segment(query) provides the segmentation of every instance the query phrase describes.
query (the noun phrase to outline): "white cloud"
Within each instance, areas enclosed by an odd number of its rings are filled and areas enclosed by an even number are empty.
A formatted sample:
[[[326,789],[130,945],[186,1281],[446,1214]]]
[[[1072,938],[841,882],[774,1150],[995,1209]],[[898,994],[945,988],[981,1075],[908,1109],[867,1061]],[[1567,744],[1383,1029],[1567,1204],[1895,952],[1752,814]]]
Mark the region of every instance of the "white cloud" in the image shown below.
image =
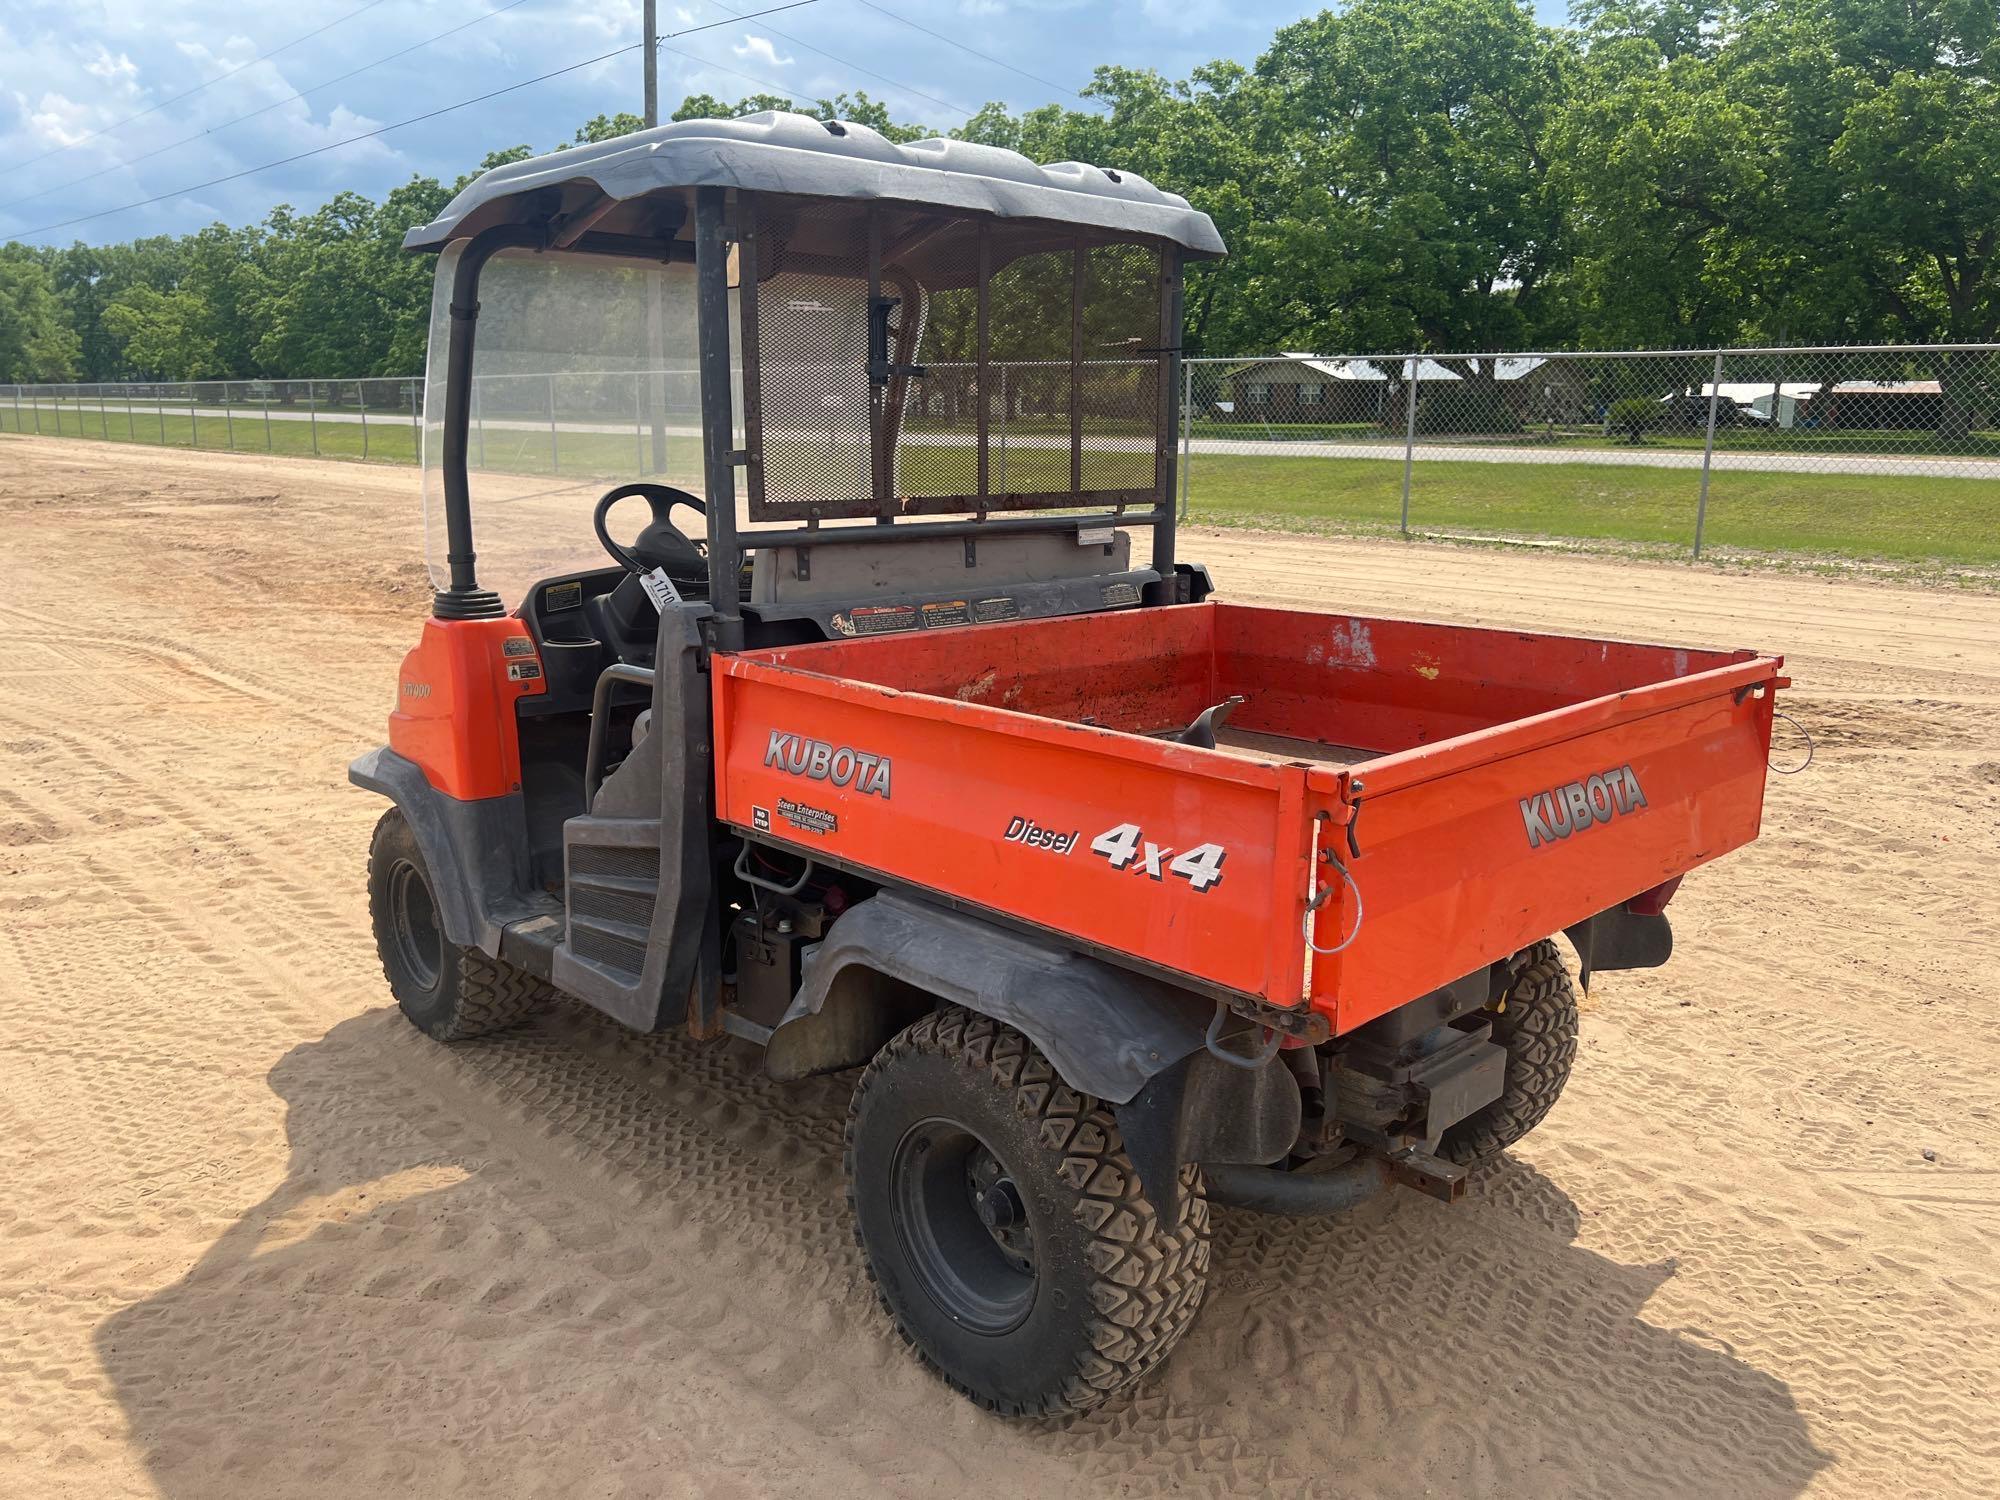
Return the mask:
[[[744,43],[733,46],[732,50],[738,58],[774,67],[790,66],[796,59],[791,56],[779,56],[773,43],[767,37],[751,34],[746,37]]]
[[[84,65],[88,73],[125,93],[136,93],[137,65],[122,51],[114,55],[100,43],[95,50],[95,57]]]
[[[592,5],[567,9],[562,20],[565,26],[575,25],[616,41],[637,42],[641,37],[643,14],[637,0],[597,0]]]
[[[253,40],[243,35],[230,35],[224,39],[220,46],[213,48],[198,40],[176,42],[175,49],[186,58],[204,65],[204,72],[212,76],[219,74],[232,67],[240,66],[259,54],[259,48]]]
[[[91,133],[92,111],[86,106],[76,102],[59,93],[45,93],[37,103],[24,109],[30,125],[38,139],[60,147],[69,146],[85,138]]]
[[[966,16],[978,18],[990,17],[1005,14],[1009,7],[1005,0],[960,0],[959,11]]]

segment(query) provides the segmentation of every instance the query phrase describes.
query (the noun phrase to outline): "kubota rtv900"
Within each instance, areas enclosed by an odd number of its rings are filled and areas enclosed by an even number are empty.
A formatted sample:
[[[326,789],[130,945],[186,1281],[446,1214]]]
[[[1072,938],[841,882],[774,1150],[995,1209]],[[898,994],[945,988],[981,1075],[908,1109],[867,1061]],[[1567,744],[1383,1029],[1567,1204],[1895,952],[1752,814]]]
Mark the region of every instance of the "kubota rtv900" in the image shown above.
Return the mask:
[[[439,587],[420,643],[404,662],[388,745],[356,761],[351,779],[395,802],[376,830],[369,875],[374,925],[393,994],[416,1026],[446,1042],[498,1029],[558,990],[638,1028],[749,1038],[777,1079],[859,1068],[847,1135],[852,1211],[884,1306],[914,1350],[970,1398],[1012,1414],[1081,1410],[1143,1377],[1184,1333],[1203,1296],[1212,1200],[1289,1214],[1336,1211],[1392,1179],[1451,1199],[1471,1165],[1532,1129],[1558,1097],[1575,1051],[1577,1008],[1551,935],[1568,933],[1587,972],[1666,960],[1668,900],[1685,871],[1757,835],[1777,658],[1217,604],[1206,571],[1177,557],[1174,506],[1183,265],[1224,250],[1208,217],[1133,175],[945,140],[897,146],[866,128],[777,114],[678,124],[486,172],[406,245],[439,253],[425,426],[427,512]],[[612,477],[593,511],[576,496],[578,474]]]

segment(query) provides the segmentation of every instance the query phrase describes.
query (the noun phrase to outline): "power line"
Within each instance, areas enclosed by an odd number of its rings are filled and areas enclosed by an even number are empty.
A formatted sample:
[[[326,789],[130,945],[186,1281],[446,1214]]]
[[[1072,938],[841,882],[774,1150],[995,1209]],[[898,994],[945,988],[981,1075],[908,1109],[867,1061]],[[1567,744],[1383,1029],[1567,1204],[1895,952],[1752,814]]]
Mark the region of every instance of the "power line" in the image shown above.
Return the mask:
[[[643,39],[572,64],[316,148],[113,208],[98,211],[18,233],[11,238],[23,239],[89,222],[186,195],[305,160],[482,103],[644,48]],[[727,25],[733,22],[718,22],[687,29],[676,36]],[[791,0],[790,4],[773,9],[790,9],[816,0]],[[759,11],[736,17],[735,21],[754,19],[768,12]]]
[[[778,84],[749,75],[738,69],[712,61],[699,55],[676,48],[662,46],[661,50],[669,52],[701,67],[728,74],[775,94],[783,96],[796,102],[808,96]]]
[[[75,188],[115,171],[133,166],[260,116],[284,105],[348,80],[484,22],[529,1],[525,0],[508,0],[501,5],[459,25],[386,55],[350,71],[148,152],[116,162],[77,179],[32,193],[0,207],[0,212],[6,212],[56,192]]]
[[[817,54],[843,67],[876,80],[898,91],[938,105],[965,119],[970,119],[973,112],[956,103],[914,88],[850,61],[774,28],[765,28],[774,35]],[[709,2],[740,20],[754,19],[759,13],[744,14],[735,12],[720,0],[709,0]]]
[[[817,0],[793,0],[793,3],[725,21],[708,23],[661,35],[657,40],[658,50],[664,51],[706,68],[725,73],[796,102],[804,96],[781,85],[749,75],[738,69],[714,62],[697,54],[665,45],[668,40],[735,24],[739,20],[746,20],[807,4],[817,3]]]
[[[870,0],[858,0],[867,8],[968,54],[1049,88],[1102,108],[1102,102],[1088,97],[1076,90],[1047,79],[970,46],[948,35],[914,21]]]
[[[363,5],[325,24],[167,99],[36,156],[17,163],[7,170],[15,170],[68,151],[132,122],[146,117],[204,90],[280,53],[311,39],[383,4],[387,0],[368,0]]]
[[[818,0],[790,0],[790,3],[778,5],[744,15],[736,16],[732,20],[749,20],[818,3]],[[701,24],[662,34],[655,40],[659,42],[730,25],[732,21],[721,21]]]

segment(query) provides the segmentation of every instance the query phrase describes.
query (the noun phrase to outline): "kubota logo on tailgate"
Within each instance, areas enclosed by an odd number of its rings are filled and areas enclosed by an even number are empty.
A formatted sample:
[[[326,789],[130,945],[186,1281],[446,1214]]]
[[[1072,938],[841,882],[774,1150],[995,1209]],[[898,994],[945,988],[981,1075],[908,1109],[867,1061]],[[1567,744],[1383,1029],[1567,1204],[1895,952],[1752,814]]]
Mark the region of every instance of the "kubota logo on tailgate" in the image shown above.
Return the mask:
[[[771,730],[763,766],[845,787],[852,785],[860,794],[891,798],[891,758],[828,743],[781,730]]]
[[[1518,801],[1531,849],[1555,841],[1648,805],[1635,771],[1627,764]]]

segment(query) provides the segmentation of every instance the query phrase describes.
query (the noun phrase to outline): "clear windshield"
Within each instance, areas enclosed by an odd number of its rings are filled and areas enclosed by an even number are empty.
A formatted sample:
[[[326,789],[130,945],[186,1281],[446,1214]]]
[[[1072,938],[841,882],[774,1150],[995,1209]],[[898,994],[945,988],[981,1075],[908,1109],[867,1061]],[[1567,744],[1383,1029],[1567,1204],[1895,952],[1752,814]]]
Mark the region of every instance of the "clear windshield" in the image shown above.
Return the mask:
[[[703,494],[694,268],[570,254],[509,251],[494,256],[481,272],[467,462],[479,583],[513,605],[538,577],[611,564],[592,531],[591,513],[598,496],[614,485],[646,478]],[[435,281],[426,383],[423,488],[427,562],[435,588],[449,584],[441,468],[451,284],[462,246],[454,245],[441,256]],[[643,502],[621,504],[611,523],[615,537],[630,539],[647,518]],[[691,527],[699,522],[683,509],[675,521]],[[731,393],[740,425],[740,390]]]

